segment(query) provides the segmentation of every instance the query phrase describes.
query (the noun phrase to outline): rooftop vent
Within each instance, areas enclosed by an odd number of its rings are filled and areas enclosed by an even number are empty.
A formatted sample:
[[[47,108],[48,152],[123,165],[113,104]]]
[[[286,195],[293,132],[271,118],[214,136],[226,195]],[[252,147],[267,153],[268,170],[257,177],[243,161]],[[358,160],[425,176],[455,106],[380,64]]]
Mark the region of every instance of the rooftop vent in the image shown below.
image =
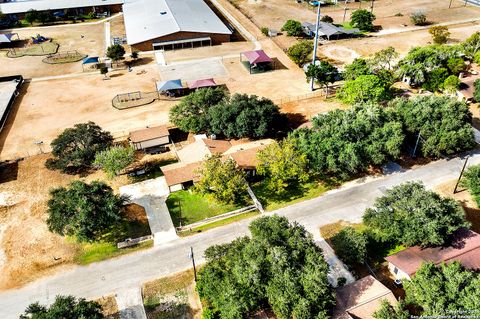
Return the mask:
[[[168,13],[166,11],[162,11],[161,10],[160,15],[165,15]]]

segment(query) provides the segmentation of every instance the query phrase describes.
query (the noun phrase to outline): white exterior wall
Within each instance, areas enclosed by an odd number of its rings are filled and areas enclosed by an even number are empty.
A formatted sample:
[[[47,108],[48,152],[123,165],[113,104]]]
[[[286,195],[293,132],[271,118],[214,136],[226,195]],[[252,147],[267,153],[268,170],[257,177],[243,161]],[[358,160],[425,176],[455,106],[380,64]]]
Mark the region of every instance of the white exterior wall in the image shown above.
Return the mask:
[[[174,185],[170,186],[170,192],[172,192],[179,191],[183,189],[183,185],[181,184],[176,184],[178,185]]]
[[[144,149],[152,147],[160,146],[164,145],[169,144],[169,136],[159,138],[150,140],[137,143],[134,143],[135,148],[138,149]]]
[[[396,266],[391,263],[389,263],[388,266],[389,270],[396,279],[405,280],[405,279],[409,280],[411,279],[409,275],[396,267]]]

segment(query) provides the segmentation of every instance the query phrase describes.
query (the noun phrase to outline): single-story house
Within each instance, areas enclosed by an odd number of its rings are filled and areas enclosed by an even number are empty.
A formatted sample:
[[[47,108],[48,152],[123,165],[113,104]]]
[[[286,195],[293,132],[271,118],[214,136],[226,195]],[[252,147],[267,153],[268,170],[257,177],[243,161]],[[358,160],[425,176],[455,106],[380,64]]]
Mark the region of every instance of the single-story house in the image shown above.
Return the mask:
[[[129,136],[129,140],[133,147],[137,150],[147,150],[157,148],[161,148],[170,143],[170,135],[167,126],[163,125],[162,126],[148,127],[147,128],[130,132]]]
[[[71,10],[76,14],[86,14],[90,12],[95,12],[99,13],[103,12],[107,12],[111,13],[120,12],[123,4],[126,0],[28,0],[18,1],[0,2],[0,12],[9,15],[15,15],[19,18],[23,17],[25,13],[31,10],[42,11],[48,11]]]
[[[392,292],[378,280],[371,276],[368,276],[352,283],[336,289],[336,306],[335,306],[332,318],[335,319],[374,319],[373,313],[379,309],[381,304],[382,300],[387,300],[391,304],[395,304],[397,301]]]
[[[203,0],[138,0],[123,4],[123,8],[127,42],[131,46],[133,50],[144,51],[149,51],[159,49],[171,49],[187,47],[191,49],[194,45],[217,44],[224,42],[229,42],[232,32],[220,19]]]
[[[464,268],[475,270],[480,270],[480,235],[470,230],[464,229],[459,229],[454,235],[452,243],[446,247],[442,247],[422,248],[418,246],[411,247],[385,258],[388,262],[388,266],[390,271],[396,279],[410,279],[421,266],[424,262],[432,262],[437,265],[443,262],[447,263],[457,261],[461,263]]]
[[[349,37],[354,36],[360,33],[360,29],[346,29],[342,27],[339,27],[331,23],[324,22],[320,21],[319,24],[318,36],[330,40],[331,37],[335,35],[338,40],[341,37]],[[306,35],[310,37],[314,37],[316,33],[316,25],[308,22],[302,23],[303,30]]]
[[[187,188],[195,183],[199,178],[197,171],[201,166],[205,159],[215,154],[220,154],[224,160],[231,159],[236,163],[239,168],[245,171],[250,176],[256,175],[257,157],[257,152],[265,147],[273,141],[269,139],[234,145],[229,141],[208,139],[204,138],[196,141],[177,151],[177,155],[180,162],[160,167],[163,173],[170,191],[175,191]]]
[[[176,163],[168,165],[161,167],[163,173],[168,187],[170,192],[178,191],[189,187],[199,180],[200,176],[197,172],[201,166],[202,162],[196,162],[187,164],[181,163]]]

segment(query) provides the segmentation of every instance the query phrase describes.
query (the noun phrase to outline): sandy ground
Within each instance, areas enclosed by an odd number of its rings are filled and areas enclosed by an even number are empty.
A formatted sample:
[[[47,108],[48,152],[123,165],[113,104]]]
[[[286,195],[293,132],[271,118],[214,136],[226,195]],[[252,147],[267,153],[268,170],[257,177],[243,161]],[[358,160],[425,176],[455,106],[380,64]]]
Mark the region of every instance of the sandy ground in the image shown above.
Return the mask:
[[[403,28],[404,24],[412,26],[410,19],[410,14],[417,10],[422,10],[426,13],[429,20],[433,23],[438,23],[462,20],[473,18],[478,18],[480,13],[480,8],[472,6],[464,7],[460,1],[453,1],[451,9],[448,9],[450,0],[375,0],[374,13],[377,18],[374,25],[379,25],[385,30]],[[238,0],[229,0],[237,5],[244,14],[261,27],[265,26],[272,29],[280,30],[285,21],[289,19],[293,19],[303,22],[308,22],[315,23],[316,9],[308,6],[306,2],[299,4],[291,0],[264,0],[260,1]],[[343,23],[344,9],[345,5],[342,3],[337,6],[328,6],[322,7],[322,15],[328,15],[332,17],[335,23]],[[348,9],[345,21],[349,21],[351,12],[359,8],[369,8],[371,3],[361,2],[352,2],[347,5]],[[396,16],[399,13],[404,16]]]
[[[0,171],[1,180],[0,187],[0,197],[9,199],[0,203],[0,223],[5,229],[3,235],[0,239],[0,249],[5,255],[4,263],[0,265],[0,290],[15,287],[68,266],[72,263],[74,258],[78,251],[78,245],[60,236],[54,234],[49,231],[45,222],[46,218],[46,203],[48,199],[49,189],[64,186],[74,179],[79,179],[79,176],[66,175],[59,172],[46,169],[44,164],[49,155],[45,154],[28,158],[18,163],[18,169],[14,166],[5,168]],[[105,174],[101,171],[97,171],[83,178],[88,182],[95,180],[102,180],[108,183],[115,190],[124,185],[129,183],[128,177],[123,175],[111,180],[106,179]],[[139,214],[132,205],[132,209],[128,214]],[[141,209],[144,216],[145,212]]]
[[[17,29],[13,31],[19,34],[21,39],[29,38],[38,34],[51,38],[56,42],[60,44],[59,52],[73,51],[76,50],[81,53],[91,56],[104,56],[104,23],[86,25],[76,24],[62,26],[42,27],[23,29]],[[0,53],[0,76],[8,75],[21,74],[24,78],[39,77],[59,75],[74,73],[82,73],[82,67],[81,62],[51,65],[42,62],[43,56],[29,56],[17,58],[9,58]]]
[[[78,123],[93,121],[116,135],[126,135],[130,129],[137,129],[150,125],[166,123],[168,119],[168,110],[174,102],[168,101],[159,101],[145,106],[123,110],[118,110],[112,107],[111,100],[117,94],[135,91],[151,92],[155,90],[155,81],[160,79],[156,68],[145,68],[146,73],[138,76],[136,72],[117,71],[110,74],[111,80],[103,80],[103,76],[98,74],[74,78],[33,82],[25,84],[22,94],[16,101],[16,105],[0,137],[0,159],[20,157],[38,153],[40,149],[32,143],[39,140],[43,141],[45,145],[42,151],[49,151],[48,146],[53,139],[66,128]]]

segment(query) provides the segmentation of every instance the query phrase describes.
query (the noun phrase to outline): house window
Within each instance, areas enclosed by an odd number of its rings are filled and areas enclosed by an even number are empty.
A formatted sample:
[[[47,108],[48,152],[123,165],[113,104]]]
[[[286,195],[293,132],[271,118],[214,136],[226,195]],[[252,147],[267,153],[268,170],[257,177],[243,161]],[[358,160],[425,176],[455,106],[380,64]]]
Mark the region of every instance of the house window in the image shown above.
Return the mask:
[[[398,273],[398,268],[396,267],[395,266],[393,271],[396,276]]]

